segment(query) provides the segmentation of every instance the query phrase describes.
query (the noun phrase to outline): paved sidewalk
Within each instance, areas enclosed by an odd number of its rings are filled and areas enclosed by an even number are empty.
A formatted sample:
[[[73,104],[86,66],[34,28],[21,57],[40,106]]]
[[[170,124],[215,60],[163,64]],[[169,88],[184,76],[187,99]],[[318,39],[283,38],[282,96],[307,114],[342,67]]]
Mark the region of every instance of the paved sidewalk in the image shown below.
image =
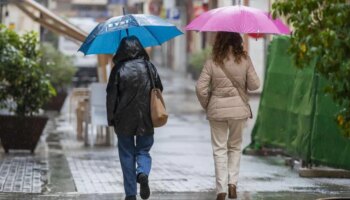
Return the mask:
[[[0,193],[0,200],[124,200],[124,196],[121,194],[112,193],[106,194],[48,194],[39,195],[35,194],[22,194]],[[319,193],[309,193],[287,192],[263,192],[259,193],[246,192],[242,193],[239,193],[237,200],[315,200],[320,198],[333,197],[339,197],[341,199],[342,194],[329,194],[327,195]],[[152,194],[149,200],[215,200],[216,197],[214,193],[202,192],[203,193],[195,192],[190,192],[182,193],[176,192],[178,193],[152,193]]]
[[[34,155],[27,151],[12,151],[11,149],[9,154],[5,154],[5,153],[1,147],[0,154],[0,193],[26,193],[28,194],[33,193],[41,193],[46,191],[46,185],[48,181],[48,173],[49,169],[47,152],[48,148],[45,139],[46,139],[48,130],[53,127],[52,122],[48,122],[46,126],[43,134],[39,141]]]
[[[77,141],[74,126],[69,122],[67,106],[60,116],[52,115],[34,156],[29,154],[17,153],[7,155],[1,154],[0,171],[0,177],[1,189],[8,188],[0,192],[0,199],[34,199],[57,200],[65,199],[88,200],[92,199],[105,200],[123,200],[123,194],[122,175],[116,146],[108,147],[85,147],[82,141]],[[156,129],[155,142],[151,152],[153,159],[153,166],[150,178],[152,194],[151,200],[189,200],[193,199],[210,200],[215,199],[215,187],[214,166],[210,141],[210,130],[204,114],[197,101],[193,90],[194,82],[185,78],[180,74],[163,68],[159,69],[165,88],[164,96],[170,116],[167,126]],[[238,191],[239,199],[246,200],[264,199],[307,200],[330,196],[350,196],[350,179],[316,179],[300,178],[295,170],[285,166],[283,157],[264,157],[242,156]],[[251,120],[248,123],[244,133],[244,146],[250,143],[250,133],[255,121]],[[257,112],[259,99],[255,96],[252,100],[253,113]],[[37,192],[41,194],[29,194]]]
[[[215,185],[214,166],[210,141],[210,130],[204,114],[197,101],[193,90],[194,82],[185,78],[181,75],[168,69],[160,68],[159,70],[165,87],[164,96],[170,116],[167,126],[156,129],[155,142],[151,152],[153,159],[153,166],[150,178],[152,192],[156,194],[172,193],[179,194],[186,192],[199,195],[203,193],[212,195],[208,199],[213,199]],[[264,157],[242,156],[241,169],[238,191],[243,199],[255,199],[251,195],[256,194],[265,195],[286,193],[293,199],[292,193],[300,194],[300,200],[304,196],[312,196],[343,195],[350,190],[350,179],[308,179],[299,177],[297,171],[285,166],[283,157]],[[108,195],[112,193],[123,194],[122,175],[116,147],[84,147],[83,143],[76,141],[73,127],[69,125],[67,116],[63,114],[57,128],[62,134],[61,142],[68,166],[78,194],[86,195],[98,193]],[[250,120],[244,132],[244,146],[250,143],[250,134],[254,121]],[[255,96],[252,101],[253,112],[257,112],[259,99]]]
[[[48,170],[47,163],[40,160],[32,156],[20,155],[15,155],[17,156],[6,157],[1,160],[0,175],[0,191],[5,192],[13,192],[36,193],[42,193],[43,178],[42,173]]]

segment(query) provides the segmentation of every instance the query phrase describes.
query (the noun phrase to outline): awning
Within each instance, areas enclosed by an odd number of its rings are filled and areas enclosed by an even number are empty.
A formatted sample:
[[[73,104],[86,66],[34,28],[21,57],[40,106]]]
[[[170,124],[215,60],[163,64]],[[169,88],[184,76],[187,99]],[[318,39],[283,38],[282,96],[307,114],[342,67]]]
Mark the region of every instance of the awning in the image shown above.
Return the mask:
[[[14,4],[30,17],[35,21],[39,23],[44,27],[58,34],[63,35],[81,42],[83,42],[87,36],[87,33],[78,28],[66,21],[61,18],[45,7],[33,0],[11,0],[10,2]],[[33,12],[33,8],[35,11],[37,12]],[[39,15],[36,13],[40,13]]]

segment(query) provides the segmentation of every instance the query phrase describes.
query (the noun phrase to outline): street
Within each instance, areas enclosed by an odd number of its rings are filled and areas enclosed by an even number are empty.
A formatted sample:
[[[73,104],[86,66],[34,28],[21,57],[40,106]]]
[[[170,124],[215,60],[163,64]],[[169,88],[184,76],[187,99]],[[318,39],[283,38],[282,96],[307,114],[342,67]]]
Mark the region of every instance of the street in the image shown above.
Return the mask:
[[[181,74],[165,68],[159,68],[165,89],[164,96],[170,116],[168,124],[164,127],[156,129],[154,145],[151,152],[153,159],[153,166],[150,177],[150,184],[153,194],[150,199],[215,199],[215,187],[214,166],[210,141],[210,131],[208,123],[194,93],[194,81],[186,78]],[[38,169],[28,173],[34,177],[41,171],[41,180],[49,179],[42,183],[43,189],[41,195],[36,188],[27,193],[33,193],[32,199],[123,199],[122,175],[116,147],[85,147],[83,142],[76,140],[74,125],[69,122],[67,105],[60,116],[54,117],[46,127],[46,132],[41,141],[37,151],[44,152],[34,156],[27,155],[22,153],[12,153],[4,158],[1,166],[3,171],[10,159],[33,160],[42,163]],[[318,179],[300,178],[296,169],[285,166],[284,157],[256,157],[243,155],[241,163],[241,168],[238,189],[239,199],[315,199],[320,197],[337,196],[350,196],[350,179]],[[9,193],[0,193],[0,199],[27,199],[31,198],[17,193],[15,189],[2,190]],[[250,143],[250,134],[254,121],[250,120],[244,132],[244,147]],[[254,116],[256,116],[259,99],[258,95],[254,95],[251,99]],[[22,161],[13,164],[12,168],[19,169]],[[21,187],[25,188],[30,183],[34,189],[34,183],[23,182]],[[5,180],[18,176],[9,174]],[[30,161],[28,165],[32,165]]]

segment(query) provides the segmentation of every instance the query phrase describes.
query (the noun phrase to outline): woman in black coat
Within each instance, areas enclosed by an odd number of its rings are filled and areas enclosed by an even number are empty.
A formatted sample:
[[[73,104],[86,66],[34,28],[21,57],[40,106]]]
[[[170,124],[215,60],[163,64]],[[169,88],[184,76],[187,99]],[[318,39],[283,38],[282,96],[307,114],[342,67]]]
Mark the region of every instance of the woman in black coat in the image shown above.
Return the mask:
[[[124,183],[124,187],[126,195],[125,200],[132,200],[136,199],[137,191],[137,182],[140,183],[140,194],[142,199],[148,199],[150,195],[150,191],[148,183],[148,178],[151,168],[151,157],[149,153],[154,141],[153,137],[154,129],[152,123],[150,111],[150,93],[151,89],[150,73],[152,73],[155,80],[155,86],[163,91],[162,84],[156,69],[153,64],[149,61],[149,57],[136,36],[131,36],[122,39],[119,47],[113,59],[115,65],[111,72],[107,87],[107,115],[109,125],[113,126],[118,137],[118,146],[120,162],[122,167]]]

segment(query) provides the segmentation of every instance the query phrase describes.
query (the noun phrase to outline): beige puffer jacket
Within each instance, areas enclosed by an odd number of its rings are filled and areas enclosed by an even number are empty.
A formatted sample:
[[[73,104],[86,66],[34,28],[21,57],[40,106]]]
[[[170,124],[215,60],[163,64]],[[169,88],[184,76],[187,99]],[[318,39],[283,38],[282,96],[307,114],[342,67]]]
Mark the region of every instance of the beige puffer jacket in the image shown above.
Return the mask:
[[[223,71],[220,66],[217,66],[212,60],[208,60],[205,64],[196,85],[196,93],[202,107],[206,110],[208,119],[217,121],[231,119],[247,119],[250,115],[249,107],[244,103],[237,90]],[[231,76],[235,78],[242,86],[244,85],[250,91],[258,89],[260,86],[260,81],[256,73],[250,58],[242,59],[241,63],[237,64],[232,56],[224,62],[224,67],[226,67],[228,72],[233,74]]]

